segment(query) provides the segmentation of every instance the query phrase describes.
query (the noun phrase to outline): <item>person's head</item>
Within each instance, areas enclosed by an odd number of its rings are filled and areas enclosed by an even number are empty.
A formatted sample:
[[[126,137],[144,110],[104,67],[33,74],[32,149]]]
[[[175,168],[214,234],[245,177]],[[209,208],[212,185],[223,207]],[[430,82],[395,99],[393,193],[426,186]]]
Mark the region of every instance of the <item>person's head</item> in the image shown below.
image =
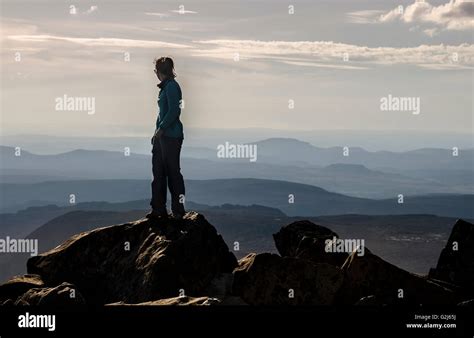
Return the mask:
[[[159,80],[162,81],[166,79],[171,79],[176,77],[176,74],[174,70],[174,64],[173,60],[169,57],[161,57],[154,60],[155,68],[155,72],[158,77]]]

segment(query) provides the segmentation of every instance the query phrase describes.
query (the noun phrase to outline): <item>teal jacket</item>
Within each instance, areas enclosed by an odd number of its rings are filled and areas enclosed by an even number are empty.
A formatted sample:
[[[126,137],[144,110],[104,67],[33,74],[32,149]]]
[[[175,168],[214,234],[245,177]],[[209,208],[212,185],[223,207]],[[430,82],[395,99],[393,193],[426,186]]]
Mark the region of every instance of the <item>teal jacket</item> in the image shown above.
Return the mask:
[[[158,98],[158,105],[159,111],[158,118],[156,122],[156,129],[160,129],[164,130],[164,135],[169,137],[180,138],[184,138],[183,126],[179,118],[180,116],[181,110],[180,106],[182,98],[182,93],[179,84],[173,79],[168,79],[161,82],[158,86],[160,90]]]

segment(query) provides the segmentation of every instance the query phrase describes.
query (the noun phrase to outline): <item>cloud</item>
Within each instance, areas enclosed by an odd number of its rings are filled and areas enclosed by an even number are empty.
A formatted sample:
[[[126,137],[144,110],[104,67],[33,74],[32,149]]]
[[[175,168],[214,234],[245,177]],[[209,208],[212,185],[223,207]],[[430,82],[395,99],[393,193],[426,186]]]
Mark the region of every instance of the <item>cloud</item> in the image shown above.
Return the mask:
[[[377,23],[401,22],[415,24],[430,24],[444,30],[456,30],[461,31],[466,30],[470,30],[474,28],[474,2],[462,0],[450,0],[449,2],[438,6],[434,6],[427,2],[421,1],[416,1],[405,8],[401,5],[389,11],[382,14],[377,11],[370,10],[348,13],[349,19],[356,23]],[[428,35],[432,34],[432,31],[427,31]]]
[[[439,30],[436,28],[430,28],[432,29],[427,29],[423,30],[423,33],[430,37],[433,37],[439,34]]]
[[[347,16],[349,20],[349,22],[361,24],[370,24],[377,23],[378,21],[378,17],[384,13],[384,11],[380,10],[364,10],[360,11],[356,11],[347,13]]]
[[[371,47],[332,42],[333,41],[269,41],[247,40],[205,40],[194,42],[203,47],[193,50],[193,55],[202,57],[224,59],[231,61],[238,55],[239,60],[271,60],[293,65],[350,69],[369,67],[377,65],[412,65],[426,68],[439,69],[473,68],[474,64],[474,45],[465,43],[458,46],[436,45],[422,45],[415,47],[400,48],[388,47]]]
[[[181,14],[196,14],[199,13],[195,11],[185,10],[184,7],[181,7],[177,10],[171,10],[171,12]]]
[[[87,10],[86,10],[85,14],[90,14],[97,11],[98,10],[98,6],[92,6]]]
[[[369,69],[366,67],[356,66],[341,64],[333,64],[317,63],[313,62],[295,61],[281,61],[284,63],[290,65],[303,66],[307,67],[326,68],[338,69],[355,70],[362,70]]]
[[[167,17],[170,15],[166,13],[152,12],[145,12],[145,15],[152,16],[156,16],[160,18]]]
[[[65,42],[79,44],[92,47],[126,47],[149,48],[188,48],[189,46],[182,44],[170,43],[161,41],[113,38],[83,38],[49,35],[8,35],[7,39],[16,41],[25,42],[47,43],[50,42]]]
[[[81,13],[79,13],[78,8],[74,5],[70,5],[69,8],[69,14],[74,16],[79,15],[83,15],[81,14],[87,15],[91,14],[97,11],[98,11],[98,6],[94,5],[90,6],[88,9]]]

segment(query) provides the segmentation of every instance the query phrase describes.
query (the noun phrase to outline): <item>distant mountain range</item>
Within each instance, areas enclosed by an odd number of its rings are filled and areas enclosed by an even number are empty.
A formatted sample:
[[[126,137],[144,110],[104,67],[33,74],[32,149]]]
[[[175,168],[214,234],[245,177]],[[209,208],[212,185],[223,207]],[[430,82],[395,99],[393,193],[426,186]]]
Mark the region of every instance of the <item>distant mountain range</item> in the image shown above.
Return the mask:
[[[422,148],[450,148],[457,145],[460,149],[474,148],[474,141],[470,132],[433,132],[418,130],[327,130],[283,130],[256,128],[225,129],[207,128],[193,128],[186,125],[184,147],[209,148],[214,151],[217,145],[227,141],[234,143],[244,143],[283,137],[307,141],[313,145],[323,148],[335,146],[358,146],[370,151],[385,150],[398,152]],[[139,131],[134,128],[127,131],[127,136],[118,136],[114,135],[100,136],[92,130],[92,135],[76,136],[65,130],[65,135],[17,134],[2,134],[0,144],[10,146],[20,146],[33,152],[50,154],[66,152],[77,149],[120,151],[124,147],[130,147],[134,153],[149,154],[151,148],[149,142],[150,137],[153,132],[153,126],[151,125]]]
[[[418,196],[405,196],[402,204],[398,202],[398,197],[379,200],[353,197],[331,192],[315,186],[276,180],[246,179],[222,179],[218,180],[186,180],[186,198],[197,203],[212,205],[220,205],[224,203],[247,205],[256,204],[279,209],[291,216],[312,216],[350,214],[354,213],[371,215],[380,214],[432,214],[440,216],[473,218],[474,214],[474,195],[437,194]],[[77,181],[60,181],[29,184],[1,184],[2,198],[2,212],[13,212],[31,206],[37,206],[51,204],[56,204],[61,206],[70,205],[70,196],[74,195],[76,203],[93,201],[122,202],[133,200],[146,199],[150,194],[150,180],[79,180]]]
[[[281,180],[318,186],[330,191],[352,196],[370,198],[388,198],[402,193],[407,196],[438,193],[464,194],[474,192],[474,174],[471,150],[461,150],[460,157],[455,158],[449,155],[449,150],[432,150],[428,149],[405,153],[368,152],[359,148],[349,150],[349,157],[342,156],[343,148],[317,148],[307,143],[295,140],[281,139],[273,139],[258,142],[258,159],[256,163],[251,163],[247,160],[217,159],[215,150],[204,148],[184,148],[183,153],[182,168],[185,179],[211,179],[252,178]],[[36,155],[22,149],[21,156],[15,156],[14,147],[0,147],[0,180],[4,183],[31,183],[77,179],[150,179],[151,173],[150,156],[131,153],[127,156],[121,152],[80,150],[54,155]],[[383,170],[376,168],[384,166]]]
[[[448,170],[461,169],[472,170],[474,163],[474,148],[459,149],[457,156],[453,156],[453,149],[444,149],[426,148],[403,152],[378,151],[371,152],[359,147],[343,146],[324,148],[316,147],[307,142],[286,138],[272,138],[250,143],[257,145],[258,153],[258,161],[265,163],[270,163],[282,165],[306,165],[325,166],[336,163],[353,164],[360,164],[372,168],[391,168],[401,170],[412,170],[433,168],[434,163],[438,169]],[[71,161],[82,160],[81,156],[87,156],[86,152],[92,152],[88,156],[108,156],[114,153],[126,158],[122,152],[114,151],[78,149],[55,155],[35,155],[42,156],[48,161],[54,158]],[[217,160],[217,149],[190,146],[186,145],[183,149],[183,157],[213,160]],[[27,160],[20,158],[13,158],[14,154],[13,147],[1,146],[0,151],[0,156],[6,160],[15,162],[3,164],[2,167],[8,168]],[[147,156],[145,155],[135,155],[133,147],[128,147],[132,154],[129,158],[133,159],[137,156]],[[22,154],[28,157],[35,156],[24,149]],[[123,147],[119,150],[123,150],[127,147]],[[38,157],[32,158],[37,161]]]
[[[440,149],[426,148],[403,152],[378,151],[374,152],[370,152],[360,147],[344,146],[325,148],[316,147],[308,143],[296,139],[278,138],[273,138],[254,143],[258,146],[259,157],[265,162],[290,163],[295,163],[300,162],[315,165],[320,165],[324,166],[336,163],[355,164],[359,164],[364,165],[370,168],[392,168],[402,170],[410,170],[431,168],[435,164],[437,169],[472,169],[474,162],[474,149],[459,149],[458,157],[453,156],[453,149]]]

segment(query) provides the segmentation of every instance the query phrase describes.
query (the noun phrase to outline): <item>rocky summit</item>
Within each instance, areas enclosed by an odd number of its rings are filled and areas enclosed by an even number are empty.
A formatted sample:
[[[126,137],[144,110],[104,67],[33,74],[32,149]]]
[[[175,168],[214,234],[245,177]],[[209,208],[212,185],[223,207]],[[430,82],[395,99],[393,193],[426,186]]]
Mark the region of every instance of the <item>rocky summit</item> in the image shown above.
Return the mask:
[[[463,220],[458,220],[454,226],[445,248],[441,252],[436,268],[431,268],[429,275],[432,278],[448,282],[459,286],[467,297],[474,297],[474,225]]]
[[[29,259],[27,265],[28,275],[14,277],[0,287],[0,305],[43,305],[59,307],[86,305],[128,306],[211,305],[332,305],[445,304],[472,303],[472,283],[474,275],[472,267],[474,225],[461,220],[456,223],[445,249],[441,253],[438,265],[428,276],[415,275],[386,262],[366,248],[363,255],[356,253],[326,252],[325,245],[339,236],[328,228],[306,221],[298,221],[282,227],[274,236],[275,244],[280,255],[268,253],[252,253],[238,261],[216,230],[200,213],[188,212],[182,220],[154,220],[142,219],[134,222],[100,228],[75,235],[54,249]]]

